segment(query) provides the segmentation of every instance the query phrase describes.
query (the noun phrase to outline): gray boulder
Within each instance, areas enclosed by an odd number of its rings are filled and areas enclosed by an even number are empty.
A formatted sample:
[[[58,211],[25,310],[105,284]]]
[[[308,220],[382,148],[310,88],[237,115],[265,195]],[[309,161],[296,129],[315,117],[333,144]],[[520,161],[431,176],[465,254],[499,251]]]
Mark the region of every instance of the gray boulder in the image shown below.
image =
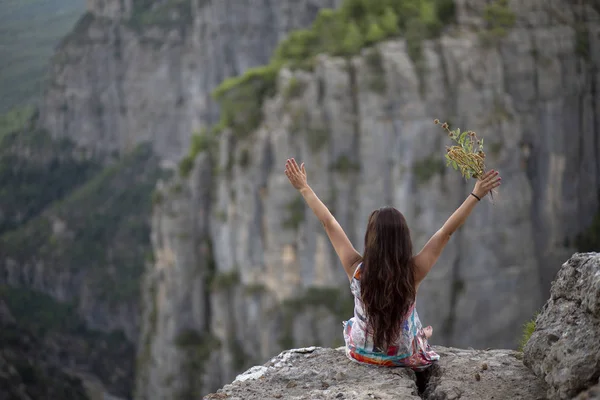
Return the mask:
[[[600,253],[577,253],[563,265],[552,285],[551,296],[536,319],[536,328],[524,349],[524,363],[540,378],[548,384],[548,396],[551,400],[558,399],[571,399],[587,389],[590,397],[583,393],[578,399],[598,398],[598,380],[600,376]],[[596,389],[589,389],[596,384]]]

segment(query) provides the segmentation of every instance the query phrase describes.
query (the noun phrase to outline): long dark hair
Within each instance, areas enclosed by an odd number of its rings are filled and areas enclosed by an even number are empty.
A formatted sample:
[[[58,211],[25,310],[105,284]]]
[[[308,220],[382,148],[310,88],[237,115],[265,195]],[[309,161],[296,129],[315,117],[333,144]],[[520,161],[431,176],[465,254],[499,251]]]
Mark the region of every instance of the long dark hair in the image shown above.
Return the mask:
[[[415,300],[416,293],[413,262],[412,245],[409,228],[403,215],[393,207],[384,207],[371,213],[365,235],[363,266],[360,279],[362,300],[364,305],[368,323],[368,329],[372,333],[375,347],[383,350],[399,338],[403,321]]]

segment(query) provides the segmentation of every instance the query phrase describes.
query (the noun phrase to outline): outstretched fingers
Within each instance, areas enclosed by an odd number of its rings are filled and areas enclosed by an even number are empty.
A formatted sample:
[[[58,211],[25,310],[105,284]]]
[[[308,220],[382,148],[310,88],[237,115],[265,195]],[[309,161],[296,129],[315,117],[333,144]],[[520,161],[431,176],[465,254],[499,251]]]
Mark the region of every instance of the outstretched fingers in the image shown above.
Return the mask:
[[[300,173],[300,168],[299,168],[297,163],[295,159],[293,157],[291,160],[291,164],[294,172],[296,173]]]
[[[496,187],[500,185],[501,181],[501,177],[499,175],[498,171],[492,170],[487,173],[486,174],[483,182],[484,186],[488,189],[491,189]]]

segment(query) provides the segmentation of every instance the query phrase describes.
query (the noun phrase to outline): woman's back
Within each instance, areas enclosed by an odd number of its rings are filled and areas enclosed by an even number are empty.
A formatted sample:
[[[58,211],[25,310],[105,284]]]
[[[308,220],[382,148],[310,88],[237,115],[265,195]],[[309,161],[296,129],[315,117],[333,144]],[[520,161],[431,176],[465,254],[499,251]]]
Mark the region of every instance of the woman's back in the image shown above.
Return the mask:
[[[440,357],[428,346],[427,338],[432,334],[430,326],[423,331],[415,306],[416,294],[420,284],[437,261],[453,233],[462,225],[477,203],[491,190],[499,185],[501,180],[496,171],[488,171],[480,177],[471,193],[436,233],[432,236],[419,253],[413,256],[410,230],[402,213],[392,207],[383,207],[372,212],[367,225],[364,254],[360,255],[350,241],[339,223],[308,185],[304,164],[299,166],[294,159],[287,159],[285,172],[292,185],[298,190],[322,224],[331,242],[351,283],[351,289],[355,299],[355,316],[344,323],[344,335],[348,357],[356,361],[385,366],[406,366],[415,369],[427,368]]]
[[[399,334],[393,344],[384,349],[375,348],[373,337],[367,328],[367,318],[364,305],[361,298],[361,291],[360,280],[364,263],[359,263],[350,284],[350,288],[354,298],[354,317],[344,323],[344,337],[346,344],[346,353],[350,359],[358,362],[382,366],[395,366],[408,367],[418,370],[427,368],[434,362],[439,359],[439,355],[432,351],[425,335],[416,309],[414,299],[405,317],[398,317],[402,322]]]

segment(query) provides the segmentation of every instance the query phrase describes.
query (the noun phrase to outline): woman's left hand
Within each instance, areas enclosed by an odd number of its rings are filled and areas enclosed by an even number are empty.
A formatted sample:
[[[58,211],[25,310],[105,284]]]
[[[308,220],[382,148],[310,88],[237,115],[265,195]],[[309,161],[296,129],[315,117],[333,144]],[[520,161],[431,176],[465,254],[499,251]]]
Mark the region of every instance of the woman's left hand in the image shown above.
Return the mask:
[[[293,158],[287,160],[286,165],[285,173],[293,187],[298,190],[308,187],[307,179],[306,174],[304,163],[299,167],[295,160]]]

